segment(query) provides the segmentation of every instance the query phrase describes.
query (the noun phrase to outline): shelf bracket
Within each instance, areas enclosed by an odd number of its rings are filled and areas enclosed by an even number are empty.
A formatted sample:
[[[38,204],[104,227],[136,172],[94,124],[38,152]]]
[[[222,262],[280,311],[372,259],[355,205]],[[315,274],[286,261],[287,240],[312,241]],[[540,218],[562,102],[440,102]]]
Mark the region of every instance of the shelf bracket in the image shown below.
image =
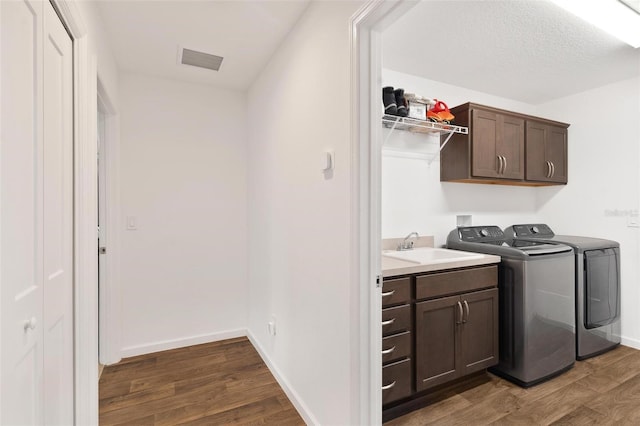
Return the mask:
[[[386,145],[390,137],[393,133],[396,127],[396,126],[400,120],[399,119],[395,119],[397,120],[394,120],[393,124],[390,129],[383,143],[383,146]]]

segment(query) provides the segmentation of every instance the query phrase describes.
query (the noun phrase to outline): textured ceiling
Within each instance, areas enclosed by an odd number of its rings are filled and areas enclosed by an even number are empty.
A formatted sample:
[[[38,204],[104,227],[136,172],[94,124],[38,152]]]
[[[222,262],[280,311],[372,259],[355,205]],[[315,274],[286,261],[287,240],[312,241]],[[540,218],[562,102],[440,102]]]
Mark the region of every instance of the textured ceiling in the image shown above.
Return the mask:
[[[235,89],[247,89],[309,4],[309,0],[229,1],[210,0],[206,1],[159,1],[99,0],[99,9],[119,67],[123,70],[192,82],[202,83]],[[187,48],[225,57],[218,72],[178,64],[178,45]]]
[[[634,49],[545,0],[516,0],[434,1],[422,1],[384,32],[383,62],[385,68],[529,103],[534,105],[624,79],[640,76],[640,49]]]

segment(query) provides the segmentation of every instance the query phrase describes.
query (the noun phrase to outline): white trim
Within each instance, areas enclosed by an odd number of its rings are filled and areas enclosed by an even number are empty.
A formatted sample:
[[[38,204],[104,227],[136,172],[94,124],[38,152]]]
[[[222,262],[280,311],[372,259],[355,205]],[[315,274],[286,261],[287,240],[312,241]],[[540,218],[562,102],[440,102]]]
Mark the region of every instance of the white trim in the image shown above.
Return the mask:
[[[119,117],[109,95],[102,84],[98,75],[97,88],[97,100],[105,114],[105,136],[103,143],[103,157],[100,163],[104,170],[106,193],[106,216],[103,220],[105,224],[105,243],[107,248],[105,274],[105,279],[100,284],[99,309],[99,359],[101,364],[108,365],[121,361],[120,345],[122,329],[121,318],[121,295],[119,283],[120,247],[119,233],[120,225],[119,162]]]
[[[351,334],[353,343],[351,365],[354,376],[353,382],[359,384],[358,392],[353,392],[352,406],[358,406],[353,412],[352,424],[381,424],[382,419],[381,324],[381,289],[375,286],[377,276],[381,276],[380,257],[381,245],[381,132],[380,128],[381,110],[380,105],[381,39],[380,32],[419,2],[412,0],[403,0],[396,2],[376,0],[368,3],[355,14],[350,23],[351,46],[351,229],[352,299],[358,301],[358,309],[354,309]]]
[[[296,392],[289,382],[284,377],[276,366],[268,356],[266,351],[262,347],[250,331],[247,331],[247,337],[258,353],[276,380],[307,425],[320,425],[320,423],[311,413],[307,406]]]
[[[97,288],[97,258],[96,254],[97,240],[97,186],[96,155],[97,66],[95,56],[90,57],[86,26],[74,0],[50,0],[73,39],[74,101],[74,344],[75,358],[74,363],[75,385],[74,390],[75,424],[82,425],[98,425],[98,355],[96,349],[98,345]]]
[[[621,344],[632,348],[640,350],[640,340],[638,339],[631,338],[625,337],[621,337]]]
[[[244,328],[237,328],[239,329],[228,330],[220,332],[197,335],[188,337],[161,341],[126,347],[122,349],[121,354],[123,358],[145,354],[184,347],[206,343],[247,336],[247,330]]]
[[[74,39],[79,39],[83,37],[87,34],[87,28],[77,7],[75,1],[63,0],[51,0],[52,3],[62,21]]]
[[[88,40],[84,37],[74,42],[76,65],[74,75],[76,80],[75,101],[75,116],[76,136],[74,142],[74,220],[75,224],[74,247],[74,295],[75,313],[74,318],[75,328],[76,420],[76,424],[98,424],[98,305],[97,282],[97,171],[96,158],[97,154],[96,137],[97,126],[96,71],[97,64],[95,56],[88,58]]]

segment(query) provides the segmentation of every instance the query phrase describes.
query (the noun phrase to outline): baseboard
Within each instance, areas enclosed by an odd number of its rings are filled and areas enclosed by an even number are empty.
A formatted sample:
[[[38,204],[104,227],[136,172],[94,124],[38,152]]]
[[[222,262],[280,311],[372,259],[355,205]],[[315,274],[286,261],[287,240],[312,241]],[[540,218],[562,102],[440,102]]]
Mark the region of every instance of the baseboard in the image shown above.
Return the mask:
[[[233,338],[247,336],[247,330],[243,328],[230,330],[219,332],[199,335],[176,339],[162,341],[145,344],[126,347],[121,350],[121,357],[124,358],[183,347],[200,344],[213,342]]]
[[[625,346],[632,347],[632,348],[640,350],[640,340],[631,338],[621,337],[621,344]]]
[[[320,424],[294,389],[271,360],[261,345],[249,330],[247,330],[247,336],[250,341],[257,351],[279,384],[300,415],[307,425],[318,425]]]

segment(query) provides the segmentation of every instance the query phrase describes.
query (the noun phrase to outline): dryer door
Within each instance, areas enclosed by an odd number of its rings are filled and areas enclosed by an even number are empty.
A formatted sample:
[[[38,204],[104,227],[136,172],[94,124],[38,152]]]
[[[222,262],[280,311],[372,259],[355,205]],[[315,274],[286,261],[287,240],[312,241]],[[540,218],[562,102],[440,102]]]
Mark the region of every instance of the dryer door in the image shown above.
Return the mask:
[[[585,319],[585,328],[590,329],[600,327],[611,323],[618,319],[620,312],[620,275],[619,248],[584,251]]]

